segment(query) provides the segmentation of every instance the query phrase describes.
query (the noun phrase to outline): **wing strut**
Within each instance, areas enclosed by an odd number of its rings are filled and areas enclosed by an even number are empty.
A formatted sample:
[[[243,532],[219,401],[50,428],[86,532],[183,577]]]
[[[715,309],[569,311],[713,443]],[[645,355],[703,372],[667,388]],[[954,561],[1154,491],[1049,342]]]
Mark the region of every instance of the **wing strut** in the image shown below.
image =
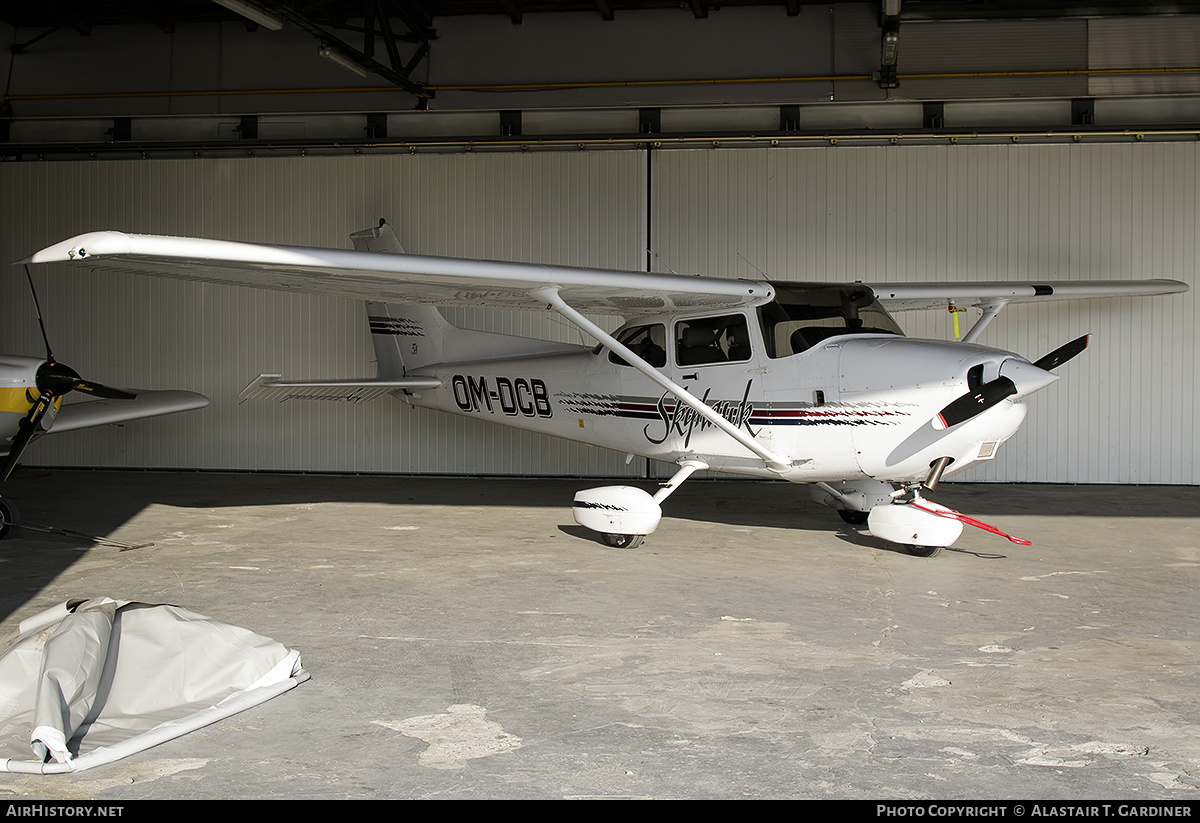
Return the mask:
[[[624,359],[637,370],[675,397],[713,425],[720,429],[763,460],[769,469],[781,475],[791,471],[793,467],[790,459],[764,447],[745,432],[734,426],[725,418],[686,390],[669,379],[628,348],[566,303],[555,286],[530,291],[531,295],[545,302],[577,326]]]
[[[980,305],[979,307],[983,313],[979,319],[974,323],[966,335],[962,338],[962,342],[969,343],[975,342],[987,325],[998,316],[1001,311],[1007,306],[1008,300],[999,300]]]

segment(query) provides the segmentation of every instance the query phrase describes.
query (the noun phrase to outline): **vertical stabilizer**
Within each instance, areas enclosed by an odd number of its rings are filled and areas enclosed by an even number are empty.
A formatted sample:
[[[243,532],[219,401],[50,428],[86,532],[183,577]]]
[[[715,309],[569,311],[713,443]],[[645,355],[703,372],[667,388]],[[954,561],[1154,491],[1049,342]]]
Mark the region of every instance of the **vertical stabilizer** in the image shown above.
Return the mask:
[[[456,330],[442,316],[435,307],[426,305],[401,305],[373,302],[367,302],[367,314],[378,365],[377,373],[382,379],[408,376],[413,370],[444,361],[443,344],[446,332]]]
[[[579,350],[578,346],[530,338],[462,329],[448,322],[436,307],[429,305],[401,305],[368,301],[366,305],[372,340],[377,360],[377,376],[383,379],[407,377],[426,367],[443,363],[560,353]],[[383,219],[380,226],[351,234],[356,251],[403,254],[404,250],[392,229]]]
[[[380,378],[395,378],[407,376],[410,370],[442,361],[441,342],[447,324],[435,307],[424,305],[408,305],[402,306],[368,301],[366,305],[372,340],[377,359],[377,373]],[[404,250],[392,227],[382,218],[377,227],[350,234],[355,251],[402,254]]]
[[[404,250],[390,225],[382,218],[377,228],[368,229],[351,234],[350,237],[356,251],[382,252],[403,254]]]

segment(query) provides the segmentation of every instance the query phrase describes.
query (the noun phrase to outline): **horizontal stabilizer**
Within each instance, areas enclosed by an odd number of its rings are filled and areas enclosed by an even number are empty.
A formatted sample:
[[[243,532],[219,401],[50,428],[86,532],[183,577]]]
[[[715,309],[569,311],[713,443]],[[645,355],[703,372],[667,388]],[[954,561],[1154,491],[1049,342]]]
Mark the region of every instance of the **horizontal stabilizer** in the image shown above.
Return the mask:
[[[239,403],[252,399],[271,399],[281,402],[289,400],[319,400],[355,403],[363,403],[399,389],[415,390],[439,388],[443,383],[438,379],[426,377],[413,377],[397,378],[284,381],[279,374],[261,374],[239,393]]]

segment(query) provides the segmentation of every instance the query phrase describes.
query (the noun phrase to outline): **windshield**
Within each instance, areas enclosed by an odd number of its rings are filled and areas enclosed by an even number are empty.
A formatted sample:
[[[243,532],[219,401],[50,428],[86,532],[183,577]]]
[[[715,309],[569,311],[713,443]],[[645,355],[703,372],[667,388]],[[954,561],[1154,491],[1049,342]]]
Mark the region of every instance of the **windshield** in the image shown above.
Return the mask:
[[[802,352],[831,337],[852,334],[889,334],[902,336],[903,332],[865,285],[816,285],[776,284],[776,299],[758,309],[768,356],[772,358],[781,358]]]

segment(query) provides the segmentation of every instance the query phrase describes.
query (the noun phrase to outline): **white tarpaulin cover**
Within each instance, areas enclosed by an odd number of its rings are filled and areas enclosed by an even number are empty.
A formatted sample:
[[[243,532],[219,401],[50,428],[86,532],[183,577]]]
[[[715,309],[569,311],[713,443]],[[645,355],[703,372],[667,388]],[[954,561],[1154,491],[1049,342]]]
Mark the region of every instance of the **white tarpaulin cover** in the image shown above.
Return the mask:
[[[270,699],[308,679],[297,652],[261,635],[170,605],[157,605],[100,599],[68,602],[24,621],[0,647],[0,771],[46,774],[72,772],[105,764],[182,735]]]

